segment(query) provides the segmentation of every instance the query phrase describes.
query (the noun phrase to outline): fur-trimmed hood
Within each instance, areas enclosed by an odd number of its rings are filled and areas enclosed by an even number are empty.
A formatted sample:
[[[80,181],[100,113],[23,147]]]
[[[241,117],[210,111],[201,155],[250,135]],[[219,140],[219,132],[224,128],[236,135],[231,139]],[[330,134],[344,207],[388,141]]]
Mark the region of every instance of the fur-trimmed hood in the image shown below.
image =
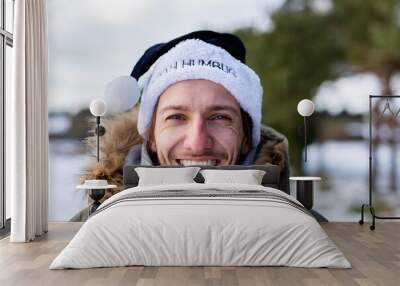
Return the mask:
[[[82,183],[87,179],[107,179],[109,183],[117,185],[117,188],[107,192],[103,200],[120,191],[123,190],[123,181],[122,172],[126,157],[130,149],[135,145],[139,145],[144,142],[142,138],[138,133],[137,128],[138,106],[129,111],[118,114],[112,117],[103,119],[101,124],[105,127],[106,133],[101,137],[100,144],[100,162],[97,162],[94,158],[92,163],[85,169],[85,174],[81,179]],[[261,138],[257,149],[256,158],[254,164],[266,164],[268,163],[279,166],[281,171],[281,177],[288,177],[288,172],[289,168],[288,161],[288,143],[286,137],[270,127],[265,126],[261,126]],[[90,136],[85,139],[84,143],[91,154],[96,158],[96,136]]]

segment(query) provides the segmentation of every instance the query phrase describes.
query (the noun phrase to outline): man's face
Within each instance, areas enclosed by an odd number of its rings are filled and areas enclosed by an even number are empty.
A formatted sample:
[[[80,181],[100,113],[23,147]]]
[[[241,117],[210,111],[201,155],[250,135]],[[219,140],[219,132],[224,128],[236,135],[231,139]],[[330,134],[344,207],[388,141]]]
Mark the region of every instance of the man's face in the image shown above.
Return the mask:
[[[160,97],[156,108],[153,138],[150,144],[151,150],[156,153],[161,165],[228,165],[235,164],[240,154],[248,152],[248,145],[244,136],[241,114],[239,105],[233,96],[222,86],[207,80],[185,80],[170,86]]]

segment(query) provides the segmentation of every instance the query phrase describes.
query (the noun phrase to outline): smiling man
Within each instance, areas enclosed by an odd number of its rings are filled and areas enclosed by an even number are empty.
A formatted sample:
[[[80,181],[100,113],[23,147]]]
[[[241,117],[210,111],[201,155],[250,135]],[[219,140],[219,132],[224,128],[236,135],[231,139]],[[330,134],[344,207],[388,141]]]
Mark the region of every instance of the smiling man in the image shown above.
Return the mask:
[[[208,80],[185,80],[171,86],[160,96],[152,124],[149,145],[153,159],[161,165],[226,165],[241,164],[241,158],[249,151],[249,138],[245,136],[240,106],[233,96],[222,86]]]
[[[103,178],[119,187],[106,195],[107,198],[122,189],[122,170],[125,165],[235,165],[272,164],[280,166],[282,187],[288,190],[288,176],[289,172],[287,142],[285,137],[271,128],[261,125],[261,112],[263,92],[258,75],[245,64],[245,47],[239,38],[233,34],[219,33],[208,31],[197,31],[163,43],[155,45],[147,50],[134,67],[129,80],[139,81],[141,88],[140,104],[129,111],[102,121],[107,130],[101,141],[101,161],[89,167],[83,179]],[[91,137],[86,140],[89,145],[95,146],[95,139]],[[121,85],[135,86],[128,82]]]

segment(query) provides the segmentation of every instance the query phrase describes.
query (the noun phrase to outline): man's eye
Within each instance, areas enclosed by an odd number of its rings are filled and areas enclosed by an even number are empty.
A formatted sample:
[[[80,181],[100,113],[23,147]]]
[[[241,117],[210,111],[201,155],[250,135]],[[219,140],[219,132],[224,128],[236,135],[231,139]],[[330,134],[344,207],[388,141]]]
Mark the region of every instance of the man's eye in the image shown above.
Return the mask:
[[[232,119],[228,116],[220,114],[214,116],[210,119],[223,120],[231,121]]]
[[[166,120],[172,119],[173,120],[182,120],[186,119],[184,117],[184,115],[180,114],[173,114],[175,115],[171,115],[166,118]]]

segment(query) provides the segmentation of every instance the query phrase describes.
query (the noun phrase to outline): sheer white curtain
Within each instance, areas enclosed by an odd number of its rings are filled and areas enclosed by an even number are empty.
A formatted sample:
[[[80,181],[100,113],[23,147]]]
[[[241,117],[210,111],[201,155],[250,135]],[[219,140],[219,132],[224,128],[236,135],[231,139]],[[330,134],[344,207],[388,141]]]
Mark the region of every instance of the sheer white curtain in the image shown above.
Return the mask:
[[[46,232],[48,228],[48,132],[47,124],[48,64],[47,29],[46,0],[15,0],[14,36],[14,66],[11,98],[6,98],[7,109],[6,114],[6,186],[11,189],[11,231],[10,242],[25,242],[30,241]]]

